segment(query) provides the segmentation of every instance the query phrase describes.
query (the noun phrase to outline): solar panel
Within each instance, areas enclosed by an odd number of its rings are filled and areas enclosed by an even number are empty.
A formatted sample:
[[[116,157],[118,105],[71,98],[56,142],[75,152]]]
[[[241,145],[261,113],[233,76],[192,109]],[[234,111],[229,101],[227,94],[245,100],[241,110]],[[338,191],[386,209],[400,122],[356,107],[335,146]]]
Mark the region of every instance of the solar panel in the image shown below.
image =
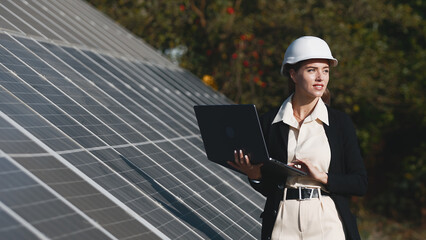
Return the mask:
[[[197,77],[173,64],[154,49],[82,1],[49,0],[17,1],[8,0],[0,2],[0,239],[161,239],[256,239],[260,237],[260,214],[265,199],[251,188],[244,177],[207,160],[193,110],[195,104],[231,104],[230,100],[202,83]]]

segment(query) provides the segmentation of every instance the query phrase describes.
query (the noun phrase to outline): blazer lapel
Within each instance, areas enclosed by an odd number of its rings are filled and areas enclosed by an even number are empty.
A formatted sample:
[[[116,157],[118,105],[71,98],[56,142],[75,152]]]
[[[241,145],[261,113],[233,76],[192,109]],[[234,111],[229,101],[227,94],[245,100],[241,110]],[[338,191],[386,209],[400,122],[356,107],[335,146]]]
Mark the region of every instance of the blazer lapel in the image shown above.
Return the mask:
[[[339,143],[339,138],[336,121],[334,121],[334,117],[332,112],[330,110],[328,111],[329,117],[329,125],[323,124],[324,129],[330,146],[331,156],[329,171],[331,173],[339,172],[338,168],[340,164],[338,163],[339,157],[339,149],[340,149],[338,145]]]
[[[271,157],[284,162],[287,163],[288,154],[287,153],[288,135],[289,131],[289,127],[288,125],[283,123],[284,122],[274,123],[271,129],[271,135],[273,135],[274,136],[271,142],[275,145],[272,149],[275,151],[271,153]]]

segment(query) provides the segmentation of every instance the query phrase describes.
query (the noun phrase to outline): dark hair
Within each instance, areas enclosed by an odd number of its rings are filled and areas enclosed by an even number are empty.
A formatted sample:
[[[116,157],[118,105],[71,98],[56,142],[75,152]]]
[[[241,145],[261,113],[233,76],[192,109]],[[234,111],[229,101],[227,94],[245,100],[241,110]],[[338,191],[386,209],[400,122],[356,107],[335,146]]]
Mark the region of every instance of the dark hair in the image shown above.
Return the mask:
[[[304,63],[304,62],[308,60],[303,60],[305,61],[301,61],[294,64],[285,64],[284,66],[283,73],[288,79],[288,90],[290,94],[295,92],[295,84],[291,78],[290,74],[290,70],[293,69],[296,73]],[[325,104],[330,105],[331,101],[331,94],[328,88],[326,88],[321,98]]]

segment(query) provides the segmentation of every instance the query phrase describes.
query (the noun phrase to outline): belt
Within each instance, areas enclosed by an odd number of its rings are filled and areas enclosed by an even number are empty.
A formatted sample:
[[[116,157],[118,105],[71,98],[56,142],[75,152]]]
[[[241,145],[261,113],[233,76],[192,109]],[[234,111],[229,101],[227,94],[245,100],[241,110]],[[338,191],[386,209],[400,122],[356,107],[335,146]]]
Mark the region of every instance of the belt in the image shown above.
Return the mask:
[[[293,188],[287,188],[287,192],[286,197],[287,200],[295,200],[293,199],[300,200],[309,200],[313,198],[319,198],[319,191],[321,191],[321,195],[329,195],[328,193],[320,190],[316,188],[308,188],[300,187],[295,189]]]

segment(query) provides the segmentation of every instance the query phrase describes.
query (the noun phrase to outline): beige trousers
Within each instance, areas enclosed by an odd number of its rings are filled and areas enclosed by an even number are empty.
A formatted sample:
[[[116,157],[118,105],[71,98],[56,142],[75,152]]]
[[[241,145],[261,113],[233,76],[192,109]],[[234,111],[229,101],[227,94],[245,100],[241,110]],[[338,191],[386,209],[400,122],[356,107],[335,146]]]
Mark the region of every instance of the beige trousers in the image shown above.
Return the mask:
[[[320,197],[302,201],[296,200],[286,200],[287,188],[284,191],[284,197],[280,204],[272,235],[272,240],[325,240],[344,240],[345,236],[342,223],[333,200],[328,196],[320,196]]]

